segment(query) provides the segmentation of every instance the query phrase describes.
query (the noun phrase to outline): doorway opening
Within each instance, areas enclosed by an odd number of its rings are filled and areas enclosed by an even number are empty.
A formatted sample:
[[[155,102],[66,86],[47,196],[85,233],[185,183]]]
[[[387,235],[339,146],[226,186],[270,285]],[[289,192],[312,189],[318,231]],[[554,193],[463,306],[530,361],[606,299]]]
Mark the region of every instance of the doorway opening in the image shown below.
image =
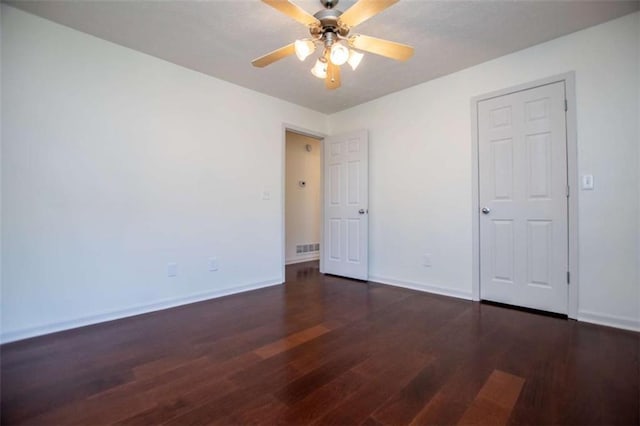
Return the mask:
[[[285,265],[320,260],[321,246],[322,206],[322,147],[320,138],[286,129],[285,134],[285,164],[284,183],[285,251],[284,255]]]

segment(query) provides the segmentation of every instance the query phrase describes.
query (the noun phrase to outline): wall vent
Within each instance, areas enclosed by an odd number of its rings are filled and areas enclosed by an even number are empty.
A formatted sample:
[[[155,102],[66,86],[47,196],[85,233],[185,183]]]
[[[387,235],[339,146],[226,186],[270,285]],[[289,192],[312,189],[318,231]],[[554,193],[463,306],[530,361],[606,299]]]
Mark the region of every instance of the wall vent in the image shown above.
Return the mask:
[[[309,244],[304,244],[296,245],[296,254],[300,255],[303,254],[307,254],[312,253],[319,252],[319,247],[320,247],[319,243],[313,243]]]

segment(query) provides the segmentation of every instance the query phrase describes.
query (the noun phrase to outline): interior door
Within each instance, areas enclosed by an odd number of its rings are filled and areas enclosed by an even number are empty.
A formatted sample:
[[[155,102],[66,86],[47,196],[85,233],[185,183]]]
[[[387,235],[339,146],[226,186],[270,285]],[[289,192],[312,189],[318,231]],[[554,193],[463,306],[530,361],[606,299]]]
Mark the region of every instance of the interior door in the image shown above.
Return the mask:
[[[565,87],[563,81],[478,102],[480,225],[480,295],[482,299],[566,314],[568,307],[568,200],[566,144]]]
[[[323,225],[324,229],[323,260],[325,273],[364,280],[368,280],[368,135],[366,129],[353,133],[325,138],[324,149],[324,212]]]

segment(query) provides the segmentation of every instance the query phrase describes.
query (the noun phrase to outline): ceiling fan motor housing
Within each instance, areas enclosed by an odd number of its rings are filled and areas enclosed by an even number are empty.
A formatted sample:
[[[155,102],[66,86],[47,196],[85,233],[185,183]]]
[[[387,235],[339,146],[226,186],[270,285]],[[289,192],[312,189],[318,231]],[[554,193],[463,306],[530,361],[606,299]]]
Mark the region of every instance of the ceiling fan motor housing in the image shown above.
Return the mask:
[[[314,17],[320,21],[320,26],[314,26],[310,27],[310,31],[311,35],[325,39],[325,36],[330,33],[339,35],[345,38],[348,34],[350,29],[339,22],[339,18],[342,12],[336,9],[324,9],[316,13]]]

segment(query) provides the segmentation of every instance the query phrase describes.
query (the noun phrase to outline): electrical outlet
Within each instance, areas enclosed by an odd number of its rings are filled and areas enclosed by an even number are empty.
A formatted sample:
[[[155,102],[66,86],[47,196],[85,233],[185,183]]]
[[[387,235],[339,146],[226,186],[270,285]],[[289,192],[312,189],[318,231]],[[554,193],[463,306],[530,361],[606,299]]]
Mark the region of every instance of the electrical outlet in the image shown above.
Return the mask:
[[[218,261],[216,257],[210,257],[208,260],[208,271],[211,272],[217,271],[219,267],[218,265]]]
[[[431,259],[431,255],[429,254],[424,254],[422,259],[422,263],[424,267],[431,267],[432,265]]]
[[[177,270],[178,266],[177,263],[173,262],[169,262],[167,265],[167,276],[170,277],[176,277],[178,272]]]

